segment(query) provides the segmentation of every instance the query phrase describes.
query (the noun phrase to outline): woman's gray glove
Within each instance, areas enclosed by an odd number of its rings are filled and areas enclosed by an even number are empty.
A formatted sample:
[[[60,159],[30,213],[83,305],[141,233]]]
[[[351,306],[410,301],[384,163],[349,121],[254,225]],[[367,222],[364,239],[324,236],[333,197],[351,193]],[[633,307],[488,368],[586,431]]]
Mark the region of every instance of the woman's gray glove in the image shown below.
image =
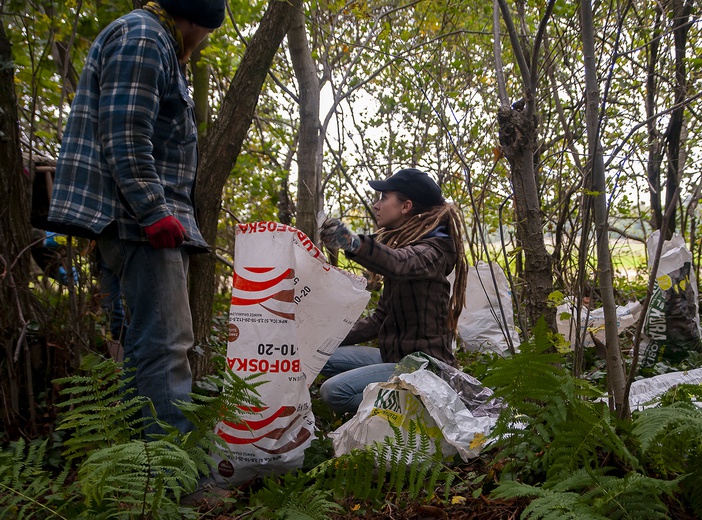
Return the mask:
[[[320,237],[327,248],[332,249],[342,249],[348,252],[355,252],[360,246],[360,238],[349,230],[339,219],[333,218],[325,220],[320,229]]]

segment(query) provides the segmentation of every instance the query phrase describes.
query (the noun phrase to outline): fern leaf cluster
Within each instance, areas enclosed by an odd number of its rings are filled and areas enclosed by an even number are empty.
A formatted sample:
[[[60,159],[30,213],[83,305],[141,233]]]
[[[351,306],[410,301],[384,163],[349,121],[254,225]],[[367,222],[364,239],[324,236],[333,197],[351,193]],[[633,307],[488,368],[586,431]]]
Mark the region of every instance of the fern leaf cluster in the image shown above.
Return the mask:
[[[112,518],[139,518],[164,519],[198,517],[194,511],[177,505],[183,493],[194,491],[200,475],[209,473],[214,461],[210,454],[217,450],[221,439],[213,433],[219,420],[238,421],[237,404],[260,405],[255,388],[260,383],[251,378],[239,379],[226,369],[220,377],[212,377],[209,381],[211,393],[193,395],[193,402],[178,404],[196,428],[185,434],[164,423],[160,423],[165,433],[144,439],[143,407],[152,405],[148,399],[130,396],[127,389],[129,378],[124,377],[121,364],[88,356],[80,374],[56,380],[65,399],[60,405],[65,410],[58,428],[67,432],[63,454],[66,459],[66,468],[58,477],[43,469],[47,443],[27,445],[21,440],[9,451],[0,452],[0,518],[88,518],[92,520]],[[68,486],[63,486],[69,473],[77,479]]]
[[[524,512],[523,518],[616,518],[659,519],[671,517],[667,506],[685,496],[690,508],[700,517],[702,510],[702,448],[699,441],[702,436],[702,410],[689,402],[681,402],[644,411],[635,417],[633,424],[618,422],[600,398],[600,393],[587,382],[574,378],[558,365],[563,360],[551,352],[552,342],[545,327],[543,323],[534,329],[534,339],[522,345],[520,354],[497,362],[484,381],[508,404],[493,432],[501,457],[508,462],[501,482],[493,494],[499,498],[532,497],[532,501]]]
[[[495,387],[495,395],[502,398],[508,406],[502,414],[493,433],[497,445],[501,447],[505,456],[516,461],[511,467],[518,467],[523,474],[545,475],[547,479],[555,481],[581,467],[596,468],[602,458],[615,456],[626,465],[635,466],[637,461],[618,434],[612,417],[606,405],[597,400],[603,395],[588,382],[573,377],[558,364],[564,361],[560,354],[551,353],[552,341],[544,323],[534,328],[534,339],[521,345],[519,354],[497,361],[484,380],[485,385]]]
[[[540,487],[506,480],[493,492],[493,496],[500,498],[534,498],[522,513],[522,518],[557,519],[564,518],[601,520],[610,519],[664,520],[669,518],[663,496],[673,494],[677,486],[676,482],[649,478],[633,472],[622,478],[607,475],[604,468],[594,472],[583,470],[576,471],[570,477],[551,487]]]
[[[290,473],[277,477],[269,477],[264,480],[264,487],[252,496],[251,504],[256,506],[256,517],[275,519],[326,520],[333,513],[339,513],[343,511],[340,505],[332,500],[331,491],[321,489],[318,485],[314,484],[312,477],[303,473],[299,474]]]
[[[240,405],[262,406],[255,389],[265,382],[257,380],[261,374],[254,374],[244,379],[239,377],[231,371],[225,369],[221,375],[208,377],[202,382],[202,386],[209,388],[209,392],[192,394],[192,402],[179,402],[178,406],[193,425],[193,429],[179,439],[179,446],[191,457],[200,473],[208,473],[212,465],[212,453],[219,452],[224,455],[228,449],[222,438],[215,434],[215,427],[221,420],[236,423],[241,421],[238,411]],[[171,429],[172,434],[178,436],[178,432]]]
[[[690,402],[680,401],[667,406],[651,408],[639,413],[635,418],[633,432],[640,440],[642,452],[649,467],[657,474],[674,478],[680,477],[682,490],[696,515],[702,518],[702,441],[702,409]]]
[[[164,508],[172,511],[182,490],[194,490],[197,480],[197,468],[186,452],[169,442],[157,440],[149,442],[135,441],[95,451],[80,467],[79,478],[87,507],[111,504],[128,516],[159,518],[158,512]]]
[[[284,518],[327,519],[330,512],[339,512],[339,507],[332,499],[344,500],[351,498],[361,501],[377,502],[385,500],[388,494],[405,497],[409,500],[429,500],[434,496],[437,484],[444,483],[446,500],[456,473],[447,469],[444,464],[439,442],[430,438],[425,427],[413,421],[408,427],[406,440],[400,428],[393,427],[394,433],[384,441],[324,462],[305,473],[265,478],[264,487],[252,497],[252,503],[259,506],[255,513],[261,518]]]
[[[77,508],[77,496],[71,486],[67,484],[68,471],[64,471],[57,475],[53,475],[43,468],[45,460],[48,441],[28,443],[22,439],[10,444],[10,449],[0,452],[0,519],[47,518],[71,518]]]
[[[125,390],[130,378],[124,378],[119,366],[111,360],[106,360],[92,367],[88,373],[54,380],[55,384],[64,387],[59,394],[69,397],[58,405],[66,410],[57,429],[69,431],[70,435],[64,443],[65,449],[63,454],[69,462],[97,450],[130,441],[134,432],[142,430],[142,407],[149,405],[145,398],[137,396],[131,397],[129,390]]]

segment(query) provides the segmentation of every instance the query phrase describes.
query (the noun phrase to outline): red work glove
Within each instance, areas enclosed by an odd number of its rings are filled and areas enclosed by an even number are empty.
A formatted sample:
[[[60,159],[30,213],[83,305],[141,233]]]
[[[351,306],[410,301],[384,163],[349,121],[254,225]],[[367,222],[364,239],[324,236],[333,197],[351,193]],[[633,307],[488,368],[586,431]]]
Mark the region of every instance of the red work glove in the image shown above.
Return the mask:
[[[152,246],[157,249],[164,248],[172,248],[180,245],[184,240],[185,231],[182,225],[176,217],[169,215],[148,226],[144,226],[144,230]]]

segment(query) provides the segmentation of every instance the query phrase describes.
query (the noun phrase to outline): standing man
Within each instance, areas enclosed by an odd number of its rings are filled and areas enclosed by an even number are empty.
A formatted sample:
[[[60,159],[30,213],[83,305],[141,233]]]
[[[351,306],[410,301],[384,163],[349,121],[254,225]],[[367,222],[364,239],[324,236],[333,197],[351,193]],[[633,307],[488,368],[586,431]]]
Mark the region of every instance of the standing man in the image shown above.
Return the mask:
[[[157,0],[114,21],[94,41],[83,70],[62,143],[48,219],[50,228],[97,239],[99,250],[110,269],[118,275],[131,318],[123,348],[128,367],[136,367],[135,385],[139,394],[151,398],[158,418],[185,432],[193,427],[173,402],[190,400],[192,378],[187,353],[194,341],[187,286],[189,254],[204,252],[208,248],[197,226],[193,198],[197,160],[197,133],[192,102],[183,69],[190,55],[205,37],[224,22],[225,0]],[[157,433],[161,430],[147,419],[146,433]]]

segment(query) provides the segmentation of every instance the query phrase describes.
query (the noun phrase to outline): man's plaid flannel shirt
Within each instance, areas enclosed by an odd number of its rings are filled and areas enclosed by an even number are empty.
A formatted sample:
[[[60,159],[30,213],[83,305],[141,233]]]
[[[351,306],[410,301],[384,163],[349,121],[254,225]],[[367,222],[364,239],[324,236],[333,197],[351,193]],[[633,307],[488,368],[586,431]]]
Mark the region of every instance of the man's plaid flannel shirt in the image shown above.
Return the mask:
[[[207,248],[196,223],[193,199],[197,161],[197,134],[193,105],[175,50],[175,42],[170,34],[153,15],[142,10],[136,10],[110,24],[95,40],[86,62],[68,120],[57,167],[49,220],[62,226],[83,231],[88,236],[98,234],[116,220],[120,238],[130,240],[147,240],[141,228],[173,214],[184,226],[187,236],[185,245],[197,248]]]

